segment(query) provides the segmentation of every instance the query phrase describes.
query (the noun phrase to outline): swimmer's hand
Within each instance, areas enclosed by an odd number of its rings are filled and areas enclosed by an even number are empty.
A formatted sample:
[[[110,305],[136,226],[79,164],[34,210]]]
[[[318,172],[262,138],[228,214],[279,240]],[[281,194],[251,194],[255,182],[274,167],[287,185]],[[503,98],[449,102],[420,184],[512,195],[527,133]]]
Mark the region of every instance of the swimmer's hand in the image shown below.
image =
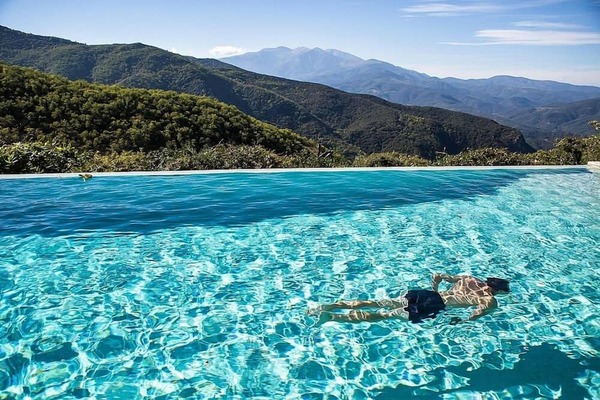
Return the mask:
[[[457,317],[453,317],[453,319],[452,317],[449,323],[451,325],[455,325],[459,323],[463,322],[461,318]]]

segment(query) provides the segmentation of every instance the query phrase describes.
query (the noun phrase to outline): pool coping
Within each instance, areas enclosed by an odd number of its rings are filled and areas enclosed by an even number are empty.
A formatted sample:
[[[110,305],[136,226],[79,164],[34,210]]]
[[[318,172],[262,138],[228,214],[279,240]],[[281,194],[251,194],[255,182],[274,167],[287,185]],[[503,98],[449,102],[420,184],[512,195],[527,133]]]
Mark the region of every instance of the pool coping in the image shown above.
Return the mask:
[[[269,173],[306,172],[357,172],[380,171],[421,171],[474,170],[496,170],[500,169],[517,170],[543,170],[572,169],[587,169],[593,171],[600,170],[600,162],[590,162],[586,165],[536,165],[514,166],[445,166],[441,167],[435,166],[413,167],[357,167],[335,168],[276,168],[254,169],[235,169],[201,170],[163,171],[138,171],[116,172],[86,172],[62,173],[18,174],[0,174],[0,180],[5,179],[59,178],[57,179],[74,178],[81,178],[81,174],[90,174],[94,177],[144,176],[176,176],[191,175],[214,174],[246,174]]]

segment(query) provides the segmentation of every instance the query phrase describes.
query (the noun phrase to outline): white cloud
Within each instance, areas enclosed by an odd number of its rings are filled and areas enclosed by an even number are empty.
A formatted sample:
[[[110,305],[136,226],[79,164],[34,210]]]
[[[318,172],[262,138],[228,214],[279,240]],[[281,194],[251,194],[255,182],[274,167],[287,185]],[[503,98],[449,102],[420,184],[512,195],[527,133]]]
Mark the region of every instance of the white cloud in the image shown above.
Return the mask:
[[[522,21],[514,23],[515,26],[523,28],[527,28],[558,29],[573,29],[577,30],[581,29],[585,29],[585,27],[581,25],[562,23],[549,22],[541,21]]]
[[[445,3],[428,3],[426,4],[416,5],[404,8],[401,10],[410,14],[422,14],[430,16],[455,16],[465,14],[496,12],[504,9],[505,7],[495,4],[485,3],[481,3],[466,5],[461,5]]]
[[[209,52],[212,56],[216,58],[220,58],[243,54],[248,51],[245,49],[233,46],[216,46],[209,50]]]
[[[600,44],[600,33],[594,32],[569,31],[555,30],[495,30],[492,29],[488,30],[483,30],[476,32],[475,36],[485,40],[481,42],[446,42],[443,44],[458,45],[529,45],[546,46],[559,45],[568,46],[581,45]]]
[[[600,33],[590,32],[551,30],[483,30],[476,33],[476,37],[487,39],[488,43],[499,44],[536,45],[575,45],[600,44]]]
[[[541,7],[550,4],[559,3],[566,0],[537,0],[516,2],[510,3],[505,0],[501,2],[497,1],[491,1],[471,2],[470,4],[456,3],[427,2],[425,3],[402,8],[401,11],[410,15],[440,16],[445,17],[487,13],[498,13],[503,11],[507,11],[528,8]]]

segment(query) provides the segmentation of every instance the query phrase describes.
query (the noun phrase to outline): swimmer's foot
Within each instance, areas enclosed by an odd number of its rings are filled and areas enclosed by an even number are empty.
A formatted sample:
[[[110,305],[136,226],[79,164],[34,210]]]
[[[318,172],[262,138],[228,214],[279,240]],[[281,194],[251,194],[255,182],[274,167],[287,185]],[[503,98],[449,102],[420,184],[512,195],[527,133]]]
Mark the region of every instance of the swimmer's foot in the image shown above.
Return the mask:
[[[331,313],[322,311],[317,309],[310,309],[307,314],[316,318],[317,319],[313,327],[317,327],[322,325],[327,322],[333,320],[333,316]]]
[[[324,312],[332,311],[339,307],[334,303],[335,304],[328,304],[320,305],[316,307],[309,309],[307,312],[308,315],[316,315],[320,313],[326,311]]]
[[[315,325],[316,326],[320,326],[329,321],[331,321],[333,320],[333,316],[331,313],[327,312],[322,312],[319,316],[319,317]]]
[[[315,316],[321,313],[322,311],[322,310],[321,306],[316,306],[318,307],[310,308],[309,309],[308,308],[307,315],[311,316]]]

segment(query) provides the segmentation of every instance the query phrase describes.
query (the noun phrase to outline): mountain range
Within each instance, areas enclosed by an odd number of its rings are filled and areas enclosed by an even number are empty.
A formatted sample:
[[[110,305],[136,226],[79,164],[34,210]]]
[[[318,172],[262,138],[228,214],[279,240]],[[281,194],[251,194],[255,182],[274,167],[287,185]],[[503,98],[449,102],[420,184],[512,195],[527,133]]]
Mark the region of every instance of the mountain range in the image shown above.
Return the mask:
[[[335,49],[277,47],[221,59],[223,61],[250,71],[291,79],[319,83],[353,93],[371,94],[398,104],[437,107],[487,117],[522,131],[527,141],[537,147],[544,148],[551,146],[555,138],[567,135],[587,135],[595,132],[588,122],[600,118],[600,88],[591,86],[581,86],[551,81],[542,81],[506,76],[498,76],[487,79],[476,79],[464,80],[453,78],[440,79],[374,59],[368,60]],[[587,103],[585,107],[578,109],[584,99]]]
[[[405,106],[390,102],[374,96],[349,93],[319,84],[301,82],[249,72],[218,60],[187,57],[139,43],[130,44],[88,45],[57,38],[40,36],[0,27],[0,60],[77,80],[106,84],[117,84],[123,86],[167,90],[209,96],[236,107],[243,112],[256,118],[316,139],[349,155],[355,154],[393,151],[433,158],[438,150],[453,154],[468,149],[490,147],[504,148],[518,152],[533,151],[518,130],[507,127],[485,118],[438,108]]]

